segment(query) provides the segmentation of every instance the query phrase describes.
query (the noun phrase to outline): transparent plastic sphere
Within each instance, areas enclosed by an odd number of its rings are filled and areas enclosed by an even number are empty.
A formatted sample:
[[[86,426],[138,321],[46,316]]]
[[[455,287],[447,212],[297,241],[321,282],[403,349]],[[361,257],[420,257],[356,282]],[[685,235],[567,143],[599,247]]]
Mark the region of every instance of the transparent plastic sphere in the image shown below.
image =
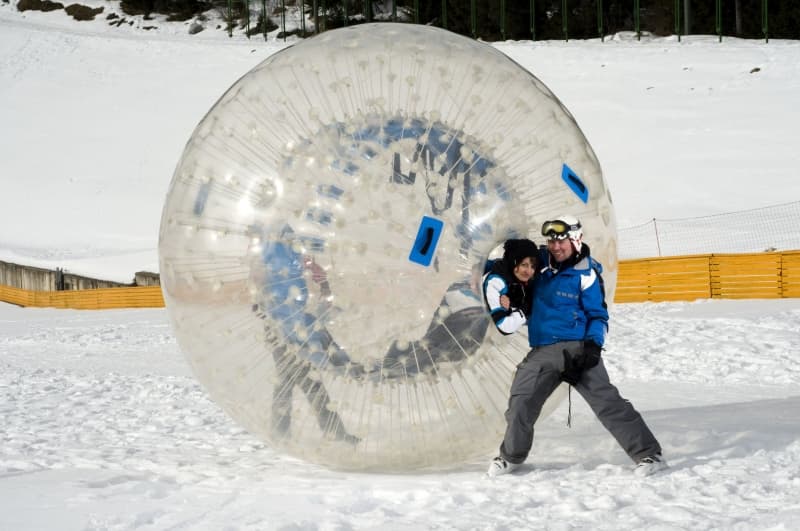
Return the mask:
[[[234,419],[272,446],[291,455],[334,468],[393,471],[446,468],[493,453],[501,441],[512,373],[529,349],[525,331],[507,337],[497,333],[484,307],[480,279],[488,255],[509,237],[528,237],[543,244],[537,230],[545,220],[567,212],[583,221],[585,241],[604,266],[608,300],[613,300],[616,271],[616,231],[612,205],[597,159],[571,115],[539,80],[493,47],[433,27],[382,23],[332,30],[274,54],[236,82],[211,109],[192,134],[174,175],[162,215],[159,249],[162,287],[178,341],[201,384]]]

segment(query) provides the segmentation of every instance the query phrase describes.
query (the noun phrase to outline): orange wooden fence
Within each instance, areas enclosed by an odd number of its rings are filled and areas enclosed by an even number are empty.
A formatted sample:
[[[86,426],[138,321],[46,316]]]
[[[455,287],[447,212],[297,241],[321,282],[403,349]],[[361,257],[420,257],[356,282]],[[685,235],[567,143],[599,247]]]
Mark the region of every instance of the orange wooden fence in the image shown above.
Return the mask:
[[[163,307],[164,303],[160,287],[156,286],[146,287],[130,287],[64,291],[32,291],[0,285],[0,301],[25,306],[85,309],[147,308]]]
[[[685,301],[703,298],[727,298],[731,299],[800,297],[800,251],[787,251],[746,254],[716,254],[640,259],[620,261],[616,291],[615,302],[672,301]]]
[[[615,299],[617,303],[634,302],[688,301],[703,298],[773,298],[800,297],[800,251],[788,251],[748,254],[715,254],[641,259],[620,261]],[[160,287],[131,287],[68,291],[31,291],[0,285],[0,301],[25,306],[84,309],[147,308],[164,307],[164,302]]]

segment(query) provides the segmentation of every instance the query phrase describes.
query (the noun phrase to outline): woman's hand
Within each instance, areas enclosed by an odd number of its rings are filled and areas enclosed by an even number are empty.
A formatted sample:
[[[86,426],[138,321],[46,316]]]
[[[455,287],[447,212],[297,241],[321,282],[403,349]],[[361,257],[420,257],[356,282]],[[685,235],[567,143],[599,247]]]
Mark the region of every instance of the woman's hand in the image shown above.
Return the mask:
[[[510,307],[510,299],[509,297],[505,295],[501,295],[499,301],[501,306],[507,311]]]

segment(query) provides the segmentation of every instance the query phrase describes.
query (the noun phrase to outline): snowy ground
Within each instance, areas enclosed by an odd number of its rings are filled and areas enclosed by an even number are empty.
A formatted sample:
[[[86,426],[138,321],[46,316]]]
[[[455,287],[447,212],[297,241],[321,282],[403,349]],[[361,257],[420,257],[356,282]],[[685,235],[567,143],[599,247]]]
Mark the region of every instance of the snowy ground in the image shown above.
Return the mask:
[[[531,460],[520,472],[491,481],[482,477],[493,448],[486,448],[486,458],[442,474],[377,475],[335,472],[276,454],[239,428],[208,399],[181,358],[164,310],[78,311],[0,307],[0,529],[491,529],[795,529],[800,511],[800,299],[770,301],[706,301],[694,303],[632,304],[614,306],[607,364],[613,380],[643,414],[664,447],[672,469],[646,480],[631,474],[629,461],[578,397],[573,400],[573,428],[566,428],[566,403],[541,423]]]

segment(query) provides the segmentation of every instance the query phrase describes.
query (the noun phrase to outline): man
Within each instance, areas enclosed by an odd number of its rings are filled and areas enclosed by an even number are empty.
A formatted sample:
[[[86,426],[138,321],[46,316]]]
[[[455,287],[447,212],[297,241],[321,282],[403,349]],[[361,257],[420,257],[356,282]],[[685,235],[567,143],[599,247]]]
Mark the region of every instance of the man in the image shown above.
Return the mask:
[[[500,455],[492,460],[487,474],[492,477],[512,471],[525,461],[532,447],[534,425],[546,400],[562,381],[570,383],[587,402],[605,427],[636,464],[637,475],[648,475],[668,467],[661,456],[661,447],[639,414],[610,382],[602,360],[601,353],[607,331],[608,316],[600,264],[591,257],[589,246],[583,243],[581,223],[574,216],[564,215],[553,221],[544,222],[541,233],[547,240],[547,248],[541,252],[539,270],[535,278],[532,313],[528,321],[529,343],[532,349],[518,367],[512,383],[508,409],[505,414],[507,428],[500,450]]]

